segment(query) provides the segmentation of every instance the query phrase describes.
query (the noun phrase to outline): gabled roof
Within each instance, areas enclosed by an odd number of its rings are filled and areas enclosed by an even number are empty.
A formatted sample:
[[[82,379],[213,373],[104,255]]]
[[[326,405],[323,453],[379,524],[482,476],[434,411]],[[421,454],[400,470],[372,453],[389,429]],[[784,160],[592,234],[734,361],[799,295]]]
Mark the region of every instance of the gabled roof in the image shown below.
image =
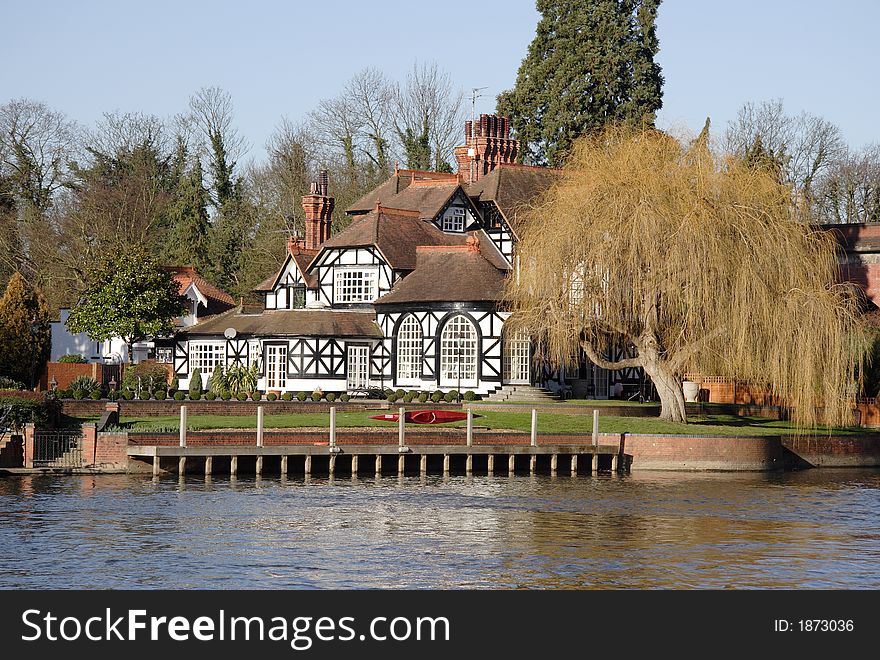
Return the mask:
[[[514,231],[517,231],[517,215],[526,210],[537,202],[540,195],[552,186],[561,177],[561,170],[549,168],[507,164],[502,164],[475,183],[466,186],[467,194],[472,197],[478,197],[480,201],[494,201]]]
[[[318,250],[308,250],[298,246],[288,249],[287,255],[278,271],[274,274],[253,288],[253,292],[263,293],[272,291],[278,283],[290,260],[294,261],[305,283],[307,288],[314,289],[317,285],[317,277],[307,273],[308,266],[317,254]]]
[[[337,337],[381,337],[382,333],[371,312],[297,309],[293,310],[268,310],[255,314],[244,313],[240,307],[193,326],[184,332],[188,337],[201,336],[221,336],[229,328],[234,328],[238,334],[253,336],[314,336]]]
[[[356,217],[345,230],[323,243],[322,249],[335,248],[376,246],[394,270],[413,270],[416,266],[416,246],[464,245],[467,238],[466,234],[446,234],[429,221],[420,219],[418,212],[394,208],[379,207],[360,217]]]
[[[165,266],[165,270],[171,273],[174,279],[179,284],[179,292],[183,295],[191,286],[194,290],[197,298],[206,309],[205,313],[199,316],[204,317],[219,314],[234,306],[235,302],[231,295],[213,285],[197,273],[192,266]]]
[[[459,177],[454,174],[415,170],[401,170],[397,169],[393,175],[379,186],[364,195],[350,206],[345,212],[353,215],[366,213],[374,209],[377,203],[398,208],[412,208],[392,203],[392,199],[414,183],[436,183],[440,185],[454,185],[459,183]]]
[[[475,249],[472,245],[460,246],[437,246],[420,248],[417,252],[417,263],[414,271],[397,282],[391,291],[376,301],[375,305],[428,302],[493,302],[499,300],[502,295],[506,271],[498,268],[489,261],[479,248]]]

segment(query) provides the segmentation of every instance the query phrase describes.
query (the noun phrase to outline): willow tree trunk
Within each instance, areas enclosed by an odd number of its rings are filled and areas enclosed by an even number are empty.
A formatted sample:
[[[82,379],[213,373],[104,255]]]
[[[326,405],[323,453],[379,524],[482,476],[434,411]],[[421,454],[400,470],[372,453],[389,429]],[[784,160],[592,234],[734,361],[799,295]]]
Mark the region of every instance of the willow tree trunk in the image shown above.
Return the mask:
[[[687,423],[685,403],[682,389],[681,380],[672,370],[669,365],[660,360],[654,359],[643,359],[643,368],[654,384],[661,402],[660,420]]]

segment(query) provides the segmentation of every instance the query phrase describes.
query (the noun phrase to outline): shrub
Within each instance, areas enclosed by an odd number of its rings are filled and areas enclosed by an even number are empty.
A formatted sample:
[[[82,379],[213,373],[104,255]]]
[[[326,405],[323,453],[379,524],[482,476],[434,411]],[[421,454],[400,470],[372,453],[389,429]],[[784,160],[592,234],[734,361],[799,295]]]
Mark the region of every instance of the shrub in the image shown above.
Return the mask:
[[[78,398],[90,397],[93,391],[100,391],[100,384],[93,378],[86,375],[82,375],[75,378],[70,385],[70,389],[75,392],[80,390],[84,395]]]
[[[346,403],[350,400],[351,396],[347,393],[343,393],[340,397],[340,401],[344,403]]]
[[[0,390],[23,390],[27,389],[24,383],[5,376],[0,376]]]
[[[89,394],[90,398],[94,400],[100,400],[102,397],[100,388],[93,391]]]
[[[268,401],[273,401],[277,400],[278,396],[276,393],[272,392],[269,392],[266,397]]]
[[[153,362],[143,362],[138,364],[126,367],[122,383],[123,388],[135,390],[140,390],[145,388],[153,391],[159,387],[166,388],[168,373],[164,365]]]
[[[261,401],[262,399],[262,392],[258,391],[252,391],[250,394],[250,398],[255,401]]]
[[[463,397],[465,401],[473,401],[477,398],[475,393],[471,390],[469,390],[464,393],[464,397]]]
[[[154,398],[157,400],[165,400],[167,395],[165,391],[163,390],[158,390],[154,392]]]
[[[209,391],[204,394],[205,401],[206,400],[211,401],[215,400],[216,396],[216,395],[213,391]]]
[[[329,402],[334,402],[336,398],[336,394],[332,392],[326,394],[326,400]]]
[[[392,403],[396,402],[398,397],[396,393],[393,392],[387,396],[387,401],[391,403]]]
[[[296,396],[297,400],[301,402],[305,401],[307,397],[306,393],[302,391],[301,391],[296,394]]]
[[[124,399],[129,401],[134,399],[134,391],[127,389],[123,390],[121,395],[123,399]]]
[[[456,389],[452,389],[447,393],[452,395],[454,399],[457,399],[459,395],[459,391]]]
[[[73,398],[79,400],[83,399],[86,395],[85,391],[77,389],[78,390],[72,390],[72,394]]]
[[[406,394],[405,390],[402,389],[398,389],[394,391],[398,398],[403,398]]]
[[[435,403],[439,403],[443,397],[443,393],[439,391],[435,391],[431,396],[431,400]]]
[[[141,391],[137,393],[137,398],[140,400],[148,400],[152,398],[152,396],[151,392],[147,389],[142,389]]]
[[[175,375],[172,380],[168,388],[169,390],[172,394],[173,396],[173,393],[179,390],[179,380],[177,376]]]
[[[249,367],[237,364],[223,368],[221,364],[215,369],[211,377],[209,385],[211,390],[218,393],[224,390],[229,390],[233,396],[242,393],[251,393],[256,390],[260,372],[259,366],[256,362]]]
[[[403,399],[404,403],[411,403],[413,400],[413,392],[409,392],[404,395]]]
[[[202,399],[202,393],[198,391],[194,392],[192,390],[189,394],[189,399],[193,401],[197,401]]]
[[[284,392],[282,395],[282,399],[285,401],[292,401],[294,397],[293,393],[291,392]]]
[[[186,397],[186,393],[182,391],[178,391],[173,394],[173,396],[174,400],[179,401],[183,401]]]
[[[228,390],[222,390],[220,393],[220,397],[223,401],[227,401],[231,400],[232,396],[232,393]]]
[[[61,356],[58,360],[58,363],[71,364],[84,364],[87,362],[83,356],[79,354],[70,354]]]
[[[26,423],[32,422],[38,425],[43,425],[57,421],[61,411],[61,404],[57,397],[47,393],[45,394],[27,391],[4,390],[0,392],[0,409],[5,410],[4,423],[18,433]]]
[[[386,388],[383,390],[386,397],[396,392],[392,389],[390,388]]]
[[[193,370],[190,378],[189,387],[189,398],[195,400],[194,394],[200,395],[203,389],[202,384],[201,371],[197,368]]]
[[[238,401],[246,401],[248,397],[247,393],[242,392],[240,392],[235,396]]]
[[[110,389],[107,394],[107,398],[111,401],[115,401],[119,398],[119,394],[118,390],[114,389]]]
[[[322,398],[323,396],[322,392],[314,391],[311,396],[311,400],[315,402],[319,402]]]
[[[427,402],[429,395],[427,392],[421,392],[418,396],[418,402],[423,403]]]
[[[448,403],[455,401],[456,397],[451,391],[444,395],[443,399]]]

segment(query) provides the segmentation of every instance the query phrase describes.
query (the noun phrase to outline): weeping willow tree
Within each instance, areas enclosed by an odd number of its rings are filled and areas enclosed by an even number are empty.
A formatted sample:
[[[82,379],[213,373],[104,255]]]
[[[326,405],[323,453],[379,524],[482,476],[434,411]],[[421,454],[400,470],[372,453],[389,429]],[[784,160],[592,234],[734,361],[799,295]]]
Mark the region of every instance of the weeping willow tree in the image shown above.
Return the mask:
[[[574,364],[581,351],[598,366],[611,370],[642,366],[661,398],[661,419],[686,422],[681,376],[688,372],[719,375],[764,386],[790,406],[794,420],[803,425],[849,421],[866,345],[857,296],[852,286],[841,282],[834,238],[796,219],[790,191],[765,170],[714,154],[708,145],[708,128],[689,146],[659,131],[616,128],[579,140],[559,182],[523,218],[518,275],[509,279],[506,294],[514,326],[525,328],[535,338],[543,357],[558,365]],[[637,356],[615,361],[602,356],[613,342],[635,346]]]

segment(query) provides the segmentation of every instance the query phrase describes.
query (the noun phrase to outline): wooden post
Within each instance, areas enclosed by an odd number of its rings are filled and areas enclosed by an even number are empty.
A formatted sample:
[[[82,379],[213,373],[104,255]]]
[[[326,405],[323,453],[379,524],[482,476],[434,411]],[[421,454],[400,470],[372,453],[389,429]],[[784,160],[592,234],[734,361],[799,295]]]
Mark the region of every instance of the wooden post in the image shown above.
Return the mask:
[[[336,407],[331,405],[330,410],[330,424],[329,447],[336,447]]]
[[[531,417],[531,446],[537,446],[537,410],[532,408]]]
[[[351,460],[351,468],[352,476],[356,476],[358,471],[358,454],[353,454]]]
[[[592,461],[591,470],[594,474],[598,472],[599,461],[599,457],[598,453],[594,453],[592,456]]]
[[[152,472],[153,476],[158,476],[160,473],[160,459],[158,455],[154,455],[153,457]]]
[[[446,475],[447,474],[449,473],[450,465],[450,455],[448,454],[444,454],[443,461],[443,471]]]
[[[329,476],[333,476],[335,473],[336,454],[330,454],[329,459],[328,472]]]
[[[508,474],[513,475],[515,471],[515,454],[509,454],[508,459]]]
[[[262,474],[263,462],[263,458],[262,456],[258,456],[256,457],[255,468],[255,474],[259,476],[260,475]]]
[[[529,466],[530,474],[535,474],[536,470],[536,455],[531,455],[530,457]]]
[[[187,406],[183,404],[180,408],[180,418],[179,441],[179,447],[186,447],[187,433]]]
[[[615,455],[612,455],[611,464],[611,468],[612,472],[617,472],[618,470],[618,464],[619,466],[618,460],[619,458],[617,454],[613,454]]]
[[[282,477],[286,476],[288,471],[288,455],[282,455],[280,462],[280,473]]]
[[[472,474],[473,470],[473,458],[472,454],[467,454],[466,459],[466,474]]]
[[[305,476],[311,476],[312,459],[311,455],[306,455],[304,462],[304,472]]]
[[[592,443],[594,448],[598,447],[599,441],[599,410],[594,408],[593,413]]]
[[[398,475],[403,475],[405,472],[405,455],[401,453],[398,457]]]
[[[427,473],[427,456],[426,454],[422,454],[420,458],[420,473],[424,475],[425,474]]]
[[[264,415],[263,406],[257,406],[257,419],[256,442],[257,447],[263,447],[264,445],[263,441],[264,419]]]
[[[550,468],[551,470],[551,475],[556,475],[557,471],[558,461],[558,454],[551,454],[551,464]]]
[[[571,463],[570,468],[572,476],[577,474],[577,468],[578,458],[577,454],[573,454],[571,457]]]
[[[238,457],[236,456],[232,456],[231,458],[230,469],[230,475],[234,477],[237,473]]]
[[[185,474],[186,468],[186,456],[180,456],[178,464],[178,474],[181,476]]]
[[[205,476],[211,476],[212,472],[212,458],[211,456],[207,456],[205,462]]]
[[[381,454],[377,454],[375,458],[375,473],[377,476],[381,475],[382,469],[382,458]]]
[[[487,458],[487,472],[488,476],[492,476],[494,471],[494,454],[489,454]]]
[[[467,413],[467,421],[466,438],[466,442],[467,446],[473,446],[473,414],[471,408],[468,408]]]
[[[398,429],[399,443],[399,447],[405,447],[405,408],[400,406],[399,410]]]

